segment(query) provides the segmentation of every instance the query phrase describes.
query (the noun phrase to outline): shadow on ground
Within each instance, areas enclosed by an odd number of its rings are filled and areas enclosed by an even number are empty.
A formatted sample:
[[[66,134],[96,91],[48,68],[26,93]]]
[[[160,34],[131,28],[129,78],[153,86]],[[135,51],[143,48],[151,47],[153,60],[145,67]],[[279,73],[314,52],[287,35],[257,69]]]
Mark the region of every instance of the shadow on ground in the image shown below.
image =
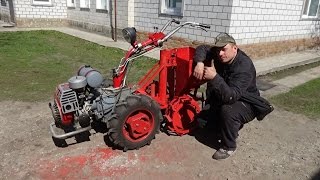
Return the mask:
[[[311,180],[319,180],[320,178],[320,168],[317,173],[316,173],[312,176]]]
[[[220,142],[219,144],[220,137],[216,130],[212,128],[207,127],[205,128],[199,128],[192,133],[191,136],[195,137],[196,140],[205,145],[216,150],[218,150],[220,147]]]

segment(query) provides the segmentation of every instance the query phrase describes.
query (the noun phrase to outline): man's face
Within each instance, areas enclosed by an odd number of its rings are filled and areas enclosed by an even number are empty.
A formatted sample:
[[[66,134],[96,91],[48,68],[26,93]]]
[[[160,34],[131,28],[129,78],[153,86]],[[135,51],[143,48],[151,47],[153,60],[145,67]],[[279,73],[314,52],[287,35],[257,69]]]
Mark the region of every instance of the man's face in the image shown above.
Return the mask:
[[[217,53],[222,64],[223,63],[228,64],[232,63],[232,61],[236,55],[237,53],[237,46],[232,44],[228,44],[225,46],[217,49]]]

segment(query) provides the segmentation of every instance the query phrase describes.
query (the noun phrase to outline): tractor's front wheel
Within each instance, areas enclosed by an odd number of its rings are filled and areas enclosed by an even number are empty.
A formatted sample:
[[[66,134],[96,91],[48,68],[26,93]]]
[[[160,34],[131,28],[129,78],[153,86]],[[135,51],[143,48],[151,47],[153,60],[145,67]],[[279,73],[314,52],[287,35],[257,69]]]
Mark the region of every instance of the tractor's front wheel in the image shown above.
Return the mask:
[[[109,138],[112,143],[120,147],[125,151],[131,149],[137,149],[147,144],[150,144],[154,138],[155,134],[159,132],[160,124],[162,120],[162,115],[159,107],[157,103],[147,96],[143,95],[131,95],[126,98],[126,100],[116,105],[115,111],[115,115],[108,121],[109,129]]]

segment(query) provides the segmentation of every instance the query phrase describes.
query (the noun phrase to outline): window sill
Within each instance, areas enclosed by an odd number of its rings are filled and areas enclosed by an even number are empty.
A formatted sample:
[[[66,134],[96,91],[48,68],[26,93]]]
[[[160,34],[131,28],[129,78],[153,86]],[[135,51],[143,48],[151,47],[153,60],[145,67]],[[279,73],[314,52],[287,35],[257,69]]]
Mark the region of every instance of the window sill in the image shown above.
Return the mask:
[[[72,10],[76,8],[74,6],[70,6],[66,8],[70,10]]]
[[[319,21],[320,19],[320,17],[313,18],[309,17],[311,18],[303,17],[305,18],[301,18],[300,21]]]
[[[88,8],[80,7],[80,11],[90,11],[90,8]]]
[[[108,10],[104,9],[96,9],[96,12],[99,13],[103,13],[108,14]]]
[[[179,17],[183,17],[183,14],[181,13],[159,13],[159,15],[164,16],[170,16]]]

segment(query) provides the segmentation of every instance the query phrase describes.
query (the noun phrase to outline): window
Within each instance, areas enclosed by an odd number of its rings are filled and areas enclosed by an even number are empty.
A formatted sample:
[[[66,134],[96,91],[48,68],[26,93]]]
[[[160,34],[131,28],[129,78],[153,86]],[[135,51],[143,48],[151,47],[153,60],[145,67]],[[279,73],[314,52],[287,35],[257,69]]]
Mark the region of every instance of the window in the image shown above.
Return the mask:
[[[80,8],[90,8],[90,0],[80,0]]]
[[[67,0],[67,7],[75,7],[75,3],[73,2],[76,0]]]
[[[183,15],[183,0],[161,0],[161,13],[165,14],[174,15],[181,15],[179,16]]]
[[[318,16],[319,0],[305,0],[302,16],[302,18],[317,18]]]
[[[32,0],[33,5],[52,5],[52,0]]]
[[[96,9],[107,10],[109,9],[109,0],[96,0]]]
[[[1,6],[6,6],[6,0],[1,0]]]

